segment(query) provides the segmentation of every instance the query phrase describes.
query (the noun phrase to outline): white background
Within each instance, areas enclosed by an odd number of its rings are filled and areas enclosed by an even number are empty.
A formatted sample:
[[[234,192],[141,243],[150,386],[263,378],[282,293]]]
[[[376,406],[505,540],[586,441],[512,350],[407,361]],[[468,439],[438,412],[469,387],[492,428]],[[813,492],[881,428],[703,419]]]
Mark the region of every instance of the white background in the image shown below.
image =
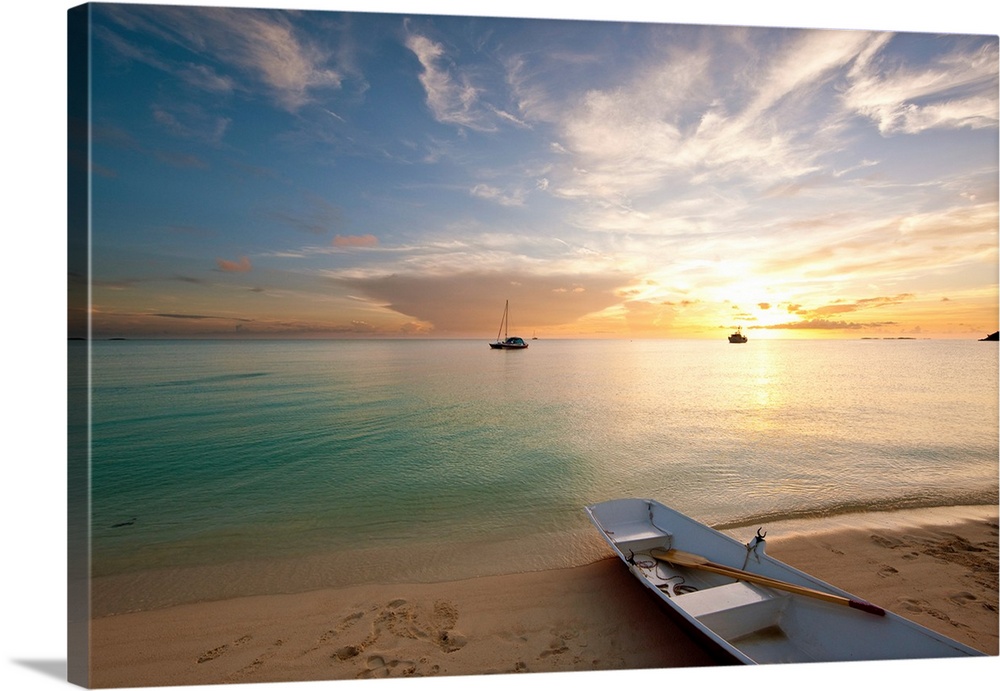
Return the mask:
[[[48,0],[21,0],[5,7],[2,70],[3,170],[2,263],[3,296],[2,461],[3,470],[2,647],[0,654],[0,688],[20,690],[66,688],[66,417],[65,413],[66,293],[66,11],[77,3]],[[414,13],[647,21],[677,23],[809,27],[987,34],[998,34],[996,2],[961,0],[927,3],[868,0],[835,0],[818,7],[812,2],[711,0],[653,3],[636,1],[556,3],[552,0],[410,1],[285,0],[236,2],[163,0],[162,4],[191,4]],[[400,690],[445,689],[549,689],[567,684],[588,689],[814,689],[887,686],[894,688],[952,688],[999,679],[997,657],[980,661],[879,663],[771,667],[762,669],[665,670],[604,673],[533,674],[514,676],[236,685],[257,691],[323,689]],[[185,689],[221,689],[216,685]]]

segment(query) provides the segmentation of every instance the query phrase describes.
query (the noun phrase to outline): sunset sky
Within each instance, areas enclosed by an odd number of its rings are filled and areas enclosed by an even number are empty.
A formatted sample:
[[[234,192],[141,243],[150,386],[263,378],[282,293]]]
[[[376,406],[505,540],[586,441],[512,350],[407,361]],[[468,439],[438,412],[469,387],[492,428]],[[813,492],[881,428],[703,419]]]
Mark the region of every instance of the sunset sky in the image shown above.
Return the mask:
[[[998,46],[996,36],[797,29],[127,5],[96,5],[92,24],[92,324],[94,337],[258,336],[263,337],[495,337],[505,300],[510,300],[512,333],[527,337],[720,338],[739,325],[753,338],[982,337],[998,328]]]

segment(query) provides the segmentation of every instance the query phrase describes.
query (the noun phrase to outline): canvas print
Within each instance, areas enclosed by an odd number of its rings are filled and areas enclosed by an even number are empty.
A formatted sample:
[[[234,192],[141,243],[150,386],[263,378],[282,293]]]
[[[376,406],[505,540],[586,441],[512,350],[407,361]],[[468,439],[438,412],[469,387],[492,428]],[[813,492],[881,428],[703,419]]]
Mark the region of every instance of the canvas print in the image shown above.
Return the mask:
[[[992,35],[656,23],[183,5],[92,3],[68,10],[69,340],[69,681],[102,688],[660,669],[715,671],[718,667],[997,656],[998,349],[998,38]]]

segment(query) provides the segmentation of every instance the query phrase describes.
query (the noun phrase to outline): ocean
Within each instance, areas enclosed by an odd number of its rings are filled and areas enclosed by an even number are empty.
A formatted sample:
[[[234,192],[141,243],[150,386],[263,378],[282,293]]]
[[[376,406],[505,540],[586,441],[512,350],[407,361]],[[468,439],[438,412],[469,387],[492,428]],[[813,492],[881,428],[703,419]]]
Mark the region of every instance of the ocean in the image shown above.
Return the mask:
[[[750,340],[748,344],[686,340],[540,340],[523,351],[493,351],[485,340],[117,341],[71,342],[70,348],[90,348],[90,533],[94,615],[220,598],[377,582],[429,582],[579,565],[603,556],[603,544],[583,512],[584,505],[625,495],[658,499],[709,525],[752,532],[780,520],[907,508],[997,503],[998,478],[998,350],[995,343],[949,340]]]

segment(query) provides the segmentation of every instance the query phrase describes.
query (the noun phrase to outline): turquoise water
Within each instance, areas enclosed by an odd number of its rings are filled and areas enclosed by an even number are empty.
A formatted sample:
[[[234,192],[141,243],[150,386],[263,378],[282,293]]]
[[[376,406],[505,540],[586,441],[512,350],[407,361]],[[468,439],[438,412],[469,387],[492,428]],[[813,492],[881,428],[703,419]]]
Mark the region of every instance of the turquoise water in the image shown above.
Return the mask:
[[[385,580],[437,580],[584,563],[600,550],[582,506],[621,495],[654,497],[712,525],[744,525],[790,517],[901,507],[997,502],[998,416],[998,347],[974,341],[753,341],[744,345],[699,341],[533,341],[527,351],[492,351],[484,341],[372,341],[112,341],[91,343],[91,523],[93,575],[110,586],[97,612],[154,606],[187,600]]]

